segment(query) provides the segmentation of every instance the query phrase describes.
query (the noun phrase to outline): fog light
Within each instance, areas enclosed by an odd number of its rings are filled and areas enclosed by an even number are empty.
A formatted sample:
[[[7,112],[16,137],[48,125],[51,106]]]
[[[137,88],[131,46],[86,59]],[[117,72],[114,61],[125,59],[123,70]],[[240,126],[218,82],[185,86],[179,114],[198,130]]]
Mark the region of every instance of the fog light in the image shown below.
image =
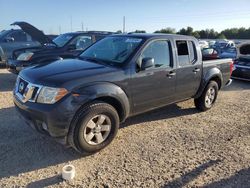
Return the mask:
[[[44,121],[42,124],[42,128],[47,131],[48,129],[47,125]]]

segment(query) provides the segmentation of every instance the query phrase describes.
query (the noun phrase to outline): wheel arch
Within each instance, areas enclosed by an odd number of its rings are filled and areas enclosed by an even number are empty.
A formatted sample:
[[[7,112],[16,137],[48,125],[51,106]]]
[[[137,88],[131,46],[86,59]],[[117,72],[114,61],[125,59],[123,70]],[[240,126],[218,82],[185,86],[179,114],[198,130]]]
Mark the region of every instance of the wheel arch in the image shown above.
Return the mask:
[[[215,81],[218,85],[219,89],[221,89],[223,81],[223,79],[221,71],[216,67],[215,67],[211,69],[205,74],[205,75],[202,80],[201,84],[198,90],[198,91],[194,97],[195,98],[197,98],[201,96],[204,90],[210,81]]]
[[[78,95],[83,96],[83,100],[79,102],[81,103],[80,107],[77,111],[81,110],[81,109],[89,103],[91,103],[95,101],[102,101],[107,103],[114,107],[117,111],[120,119],[120,122],[122,122],[129,116],[130,112],[130,105],[128,97],[124,90],[120,87],[112,83],[109,83],[104,82],[100,83],[97,83],[87,86],[79,88],[73,92],[80,94]]]

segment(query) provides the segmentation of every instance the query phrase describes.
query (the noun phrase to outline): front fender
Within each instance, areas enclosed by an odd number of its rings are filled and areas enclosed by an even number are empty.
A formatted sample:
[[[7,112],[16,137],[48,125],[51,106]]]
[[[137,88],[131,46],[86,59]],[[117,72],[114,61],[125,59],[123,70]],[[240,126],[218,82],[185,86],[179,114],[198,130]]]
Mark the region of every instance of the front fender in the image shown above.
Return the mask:
[[[130,105],[128,97],[124,90],[120,87],[112,83],[106,82],[102,82],[98,83],[94,83],[90,85],[81,87],[73,90],[73,93],[79,94],[80,101],[82,105],[99,98],[106,97],[110,97],[118,101],[121,105],[123,109],[122,109],[124,113],[124,119],[128,117],[130,112]]]
[[[221,71],[216,67],[212,67],[214,68],[209,69],[205,74],[203,77],[199,88],[198,91],[194,97],[195,98],[197,98],[201,96],[205,88],[209,82],[211,80],[215,79],[220,81],[220,85],[221,84],[223,83],[223,79]]]

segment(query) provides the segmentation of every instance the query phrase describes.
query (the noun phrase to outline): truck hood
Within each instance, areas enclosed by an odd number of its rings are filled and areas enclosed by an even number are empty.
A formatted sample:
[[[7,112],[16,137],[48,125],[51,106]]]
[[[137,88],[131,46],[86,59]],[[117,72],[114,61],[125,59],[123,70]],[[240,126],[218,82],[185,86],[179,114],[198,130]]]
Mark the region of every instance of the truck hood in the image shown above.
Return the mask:
[[[67,82],[74,81],[76,81],[84,78],[87,82],[91,76],[91,78],[95,77],[95,81],[97,81],[96,78],[103,80],[102,74],[103,75],[106,73],[110,73],[114,72],[116,68],[108,66],[87,61],[75,59],[69,59],[65,60],[59,60],[51,63],[47,63],[41,64],[22,70],[19,75],[24,79],[34,84],[38,84],[43,85],[54,87],[60,87]]]
[[[24,22],[15,22],[10,25],[18,25],[22,30],[28,34],[34,39],[38,41],[38,42],[42,44],[40,45],[51,44],[56,45],[52,40],[41,31],[39,30],[35,27],[28,23]]]

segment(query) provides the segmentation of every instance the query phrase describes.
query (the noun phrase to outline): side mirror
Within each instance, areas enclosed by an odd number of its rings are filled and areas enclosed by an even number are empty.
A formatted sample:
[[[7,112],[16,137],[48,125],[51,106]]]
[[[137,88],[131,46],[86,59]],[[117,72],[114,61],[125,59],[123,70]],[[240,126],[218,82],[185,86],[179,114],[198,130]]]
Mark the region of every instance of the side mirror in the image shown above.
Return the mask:
[[[14,38],[12,37],[6,37],[5,40],[5,42],[14,42]]]
[[[75,44],[71,44],[69,45],[68,45],[67,49],[70,50],[76,50],[76,45]]]
[[[155,58],[146,57],[148,58],[144,58],[142,59],[141,68],[142,71],[155,66],[154,59]]]

